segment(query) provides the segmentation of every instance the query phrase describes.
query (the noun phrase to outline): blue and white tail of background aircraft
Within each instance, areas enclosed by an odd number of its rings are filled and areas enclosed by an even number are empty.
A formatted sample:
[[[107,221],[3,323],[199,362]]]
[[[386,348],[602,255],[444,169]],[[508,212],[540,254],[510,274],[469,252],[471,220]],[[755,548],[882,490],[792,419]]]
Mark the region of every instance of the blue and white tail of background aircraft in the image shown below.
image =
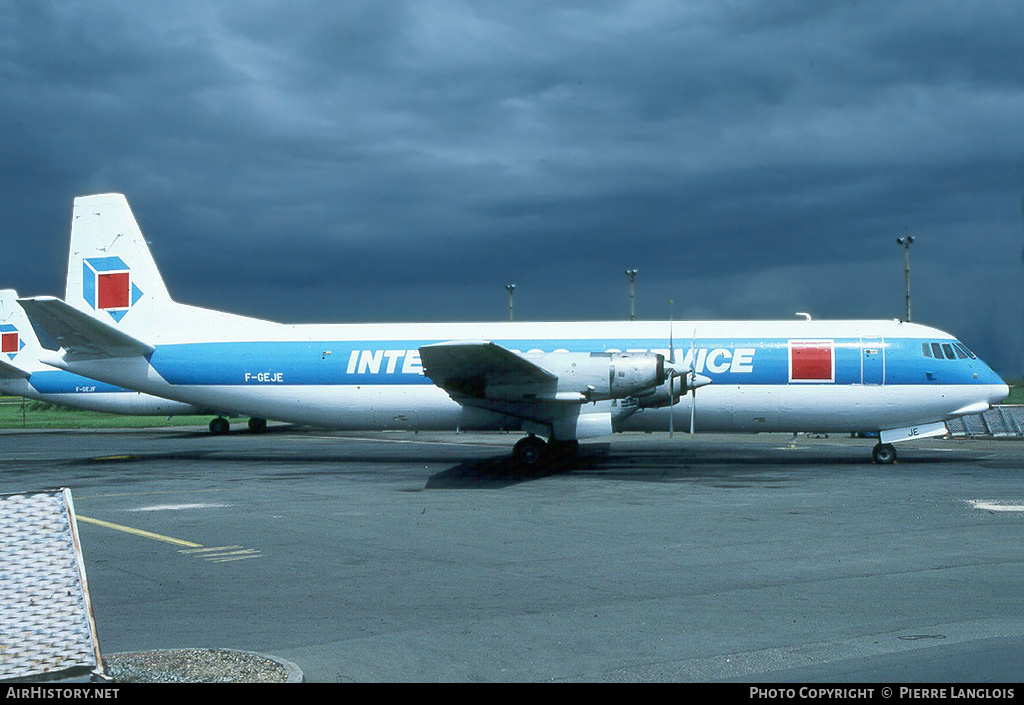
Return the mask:
[[[38,401],[80,409],[121,414],[163,416],[208,413],[189,404],[149,395],[80,376],[42,363],[39,358],[41,354],[49,354],[40,344],[25,312],[17,303],[18,295],[13,289],[0,290],[0,394],[18,396]]]
[[[283,325],[175,303],[170,297],[124,196],[109,194],[75,199],[66,297],[21,300],[30,317],[64,349],[47,360],[51,365],[92,378],[198,406],[237,414],[340,429],[519,429],[529,434],[516,444],[512,456],[523,465],[538,462],[554,445],[573,449],[579,440],[624,431],[665,431],[680,424],[710,432],[881,432],[873,459],[884,464],[895,460],[894,442],[946,433],[945,420],[985,410],[1008,395],[1008,385],[955,338],[934,328],[896,321],[612,322]]]

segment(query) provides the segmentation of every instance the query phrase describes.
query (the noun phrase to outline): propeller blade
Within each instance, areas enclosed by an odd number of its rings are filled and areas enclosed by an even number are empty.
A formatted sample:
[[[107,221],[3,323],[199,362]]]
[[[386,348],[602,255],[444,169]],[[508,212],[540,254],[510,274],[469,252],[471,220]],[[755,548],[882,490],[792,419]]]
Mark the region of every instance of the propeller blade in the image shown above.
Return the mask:
[[[674,320],[673,307],[673,300],[670,300],[670,321],[669,358],[671,363],[675,364],[674,351],[674,347],[673,324]]]
[[[691,360],[689,372],[687,378],[688,386],[690,387],[691,397],[690,432],[691,439],[695,438],[695,413],[696,397],[695,392],[697,384],[697,376],[695,371],[696,357],[695,345],[696,333],[696,329],[694,328],[691,341]]]
[[[691,390],[691,404],[690,427],[690,434],[691,438],[695,438],[695,390]]]
[[[674,379],[675,373],[674,369],[670,369],[668,376],[668,380],[670,400],[669,411],[670,412],[669,419],[669,430],[670,438],[674,437],[674,406],[675,402],[674,393]]]
[[[676,372],[675,368],[674,339],[673,324],[674,320],[673,305],[674,301],[670,299],[669,352],[669,368],[667,380],[669,391],[669,434],[671,439],[674,435],[674,406],[675,402],[674,391],[674,379]]]

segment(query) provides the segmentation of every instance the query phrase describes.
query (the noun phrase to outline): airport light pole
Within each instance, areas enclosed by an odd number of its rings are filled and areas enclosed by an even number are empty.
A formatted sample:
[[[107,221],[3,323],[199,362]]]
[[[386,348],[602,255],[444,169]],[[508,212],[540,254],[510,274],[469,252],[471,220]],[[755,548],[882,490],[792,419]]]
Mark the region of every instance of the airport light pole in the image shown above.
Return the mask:
[[[635,277],[638,272],[638,269],[628,269],[624,271],[630,280],[630,319],[632,322],[635,318],[635,288],[634,283]]]
[[[509,293],[509,322],[513,321],[514,315],[514,307],[513,296],[516,285],[515,283],[504,286]]]
[[[906,236],[897,238],[897,244],[902,245],[905,253],[905,267],[906,311],[906,321],[911,323],[911,303],[910,280],[909,253],[909,247],[914,241],[914,237],[910,236]]]

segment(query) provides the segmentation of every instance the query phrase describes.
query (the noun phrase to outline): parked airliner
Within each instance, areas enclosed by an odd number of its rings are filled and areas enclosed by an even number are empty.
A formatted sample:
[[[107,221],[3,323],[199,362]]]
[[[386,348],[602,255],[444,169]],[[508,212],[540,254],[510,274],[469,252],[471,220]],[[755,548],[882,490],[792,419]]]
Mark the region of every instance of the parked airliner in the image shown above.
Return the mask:
[[[625,431],[665,431],[680,426],[711,432],[880,432],[872,457],[881,464],[895,460],[894,442],[946,433],[945,420],[986,410],[1009,394],[1005,382],[953,336],[930,327],[898,321],[715,321],[286,325],[180,304],[171,299],[126,199],[117,193],[75,199],[65,300],[43,296],[20,301],[33,320],[54,342],[45,363],[80,375],[201,407],[242,415],[341,429],[515,429],[528,433],[513,448],[513,458],[526,466],[540,461],[555,446],[573,448],[579,440]]]
[[[150,395],[84,377],[39,362],[39,355],[47,352],[40,344],[25,312],[17,303],[18,295],[13,289],[0,290],[0,394],[25,397],[37,401],[80,409],[128,415],[165,416],[213,413],[198,408],[190,404]]]

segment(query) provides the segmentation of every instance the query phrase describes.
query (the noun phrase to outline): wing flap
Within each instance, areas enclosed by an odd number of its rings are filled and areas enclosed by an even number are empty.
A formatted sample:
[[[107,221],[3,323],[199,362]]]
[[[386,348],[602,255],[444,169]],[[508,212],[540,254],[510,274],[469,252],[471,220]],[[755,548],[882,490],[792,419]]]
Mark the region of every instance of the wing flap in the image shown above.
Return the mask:
[[[143,342],[85,313],[54,297],[18,299],[43,341],[48,338],[66,350],[65,358],[69,361],[121,357],[144,356],[151,354],[154,350],[153,346]]]

